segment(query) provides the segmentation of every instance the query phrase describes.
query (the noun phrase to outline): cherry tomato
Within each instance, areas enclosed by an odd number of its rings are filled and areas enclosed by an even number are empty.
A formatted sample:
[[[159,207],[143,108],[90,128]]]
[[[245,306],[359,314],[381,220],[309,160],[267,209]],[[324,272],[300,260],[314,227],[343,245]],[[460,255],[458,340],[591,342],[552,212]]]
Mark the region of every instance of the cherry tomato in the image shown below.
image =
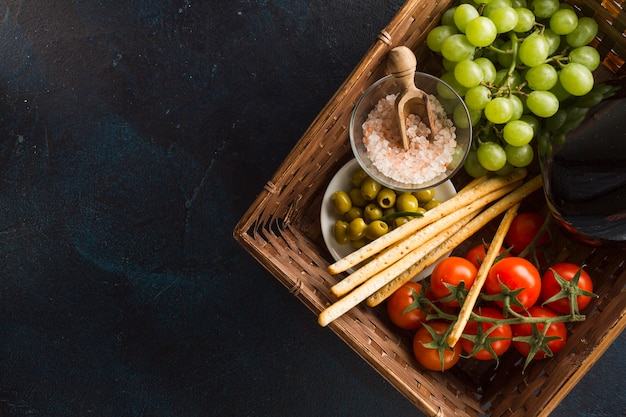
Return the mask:
[[[550,324],[545,336],[554,336],[559,337],[546,343],[547,346],[552,353],[555,354],[562,349],[565,344],[567,336],[566,326],[562,321]],[[533,333],[533,325],[529,323],[522,323],[520,324],[514,324],[511,326],[514,338],[522,336],[531,336]],[[548,308],[539,306],[534,306],[529,309],[529,313],[531,317],[557,317],[557,313]],[[531,344],[521,341],[513,340],[513,345],[516,350],[526,357],[530,354]],[[539,360],[549,355],[543,350],[538,350],[532,359]],[[536,324],[539,333],[543,333],[545,325],[540,323]]]
[[[477,272],[477,268],[468,260],[462,257],[453,256],[440,260],[436,265],[431,275],[430,282],[433,295],[435,299],[440,300],[451,295],[452,291],[445,285],[448,284],[457,287],[464,281],[464,287],[467,291],[472,286],[475,280]],[[442,305],[449,306],[459,306],[459,300],[455,299],[450,301],[441,302]]]
[[[593,284],[591,278],[587,272],[578,265],[570,263],[559,263],[551,266],[543,275],[542,280],[541,300],[546,301],[562,291],[561,286],[555,277],[555,273],[568,282],[580,271],[577,287],[584,291],[591,293],[593,290]],[[562,293],[564,297],[548,303],[545,305],[560,313],[565,314],[571,313],[571,307],[569,298],[566,293]],[[579,311],[583,309],[590,303],[592,296],[588,295],[578,295],[576,298]]]
[[[409,330],[414,330],[421,326],[422,322],[426,321],[427,313],[419,307],[417,307],[405,312],[408,307],[415,302],[413,291],[419,296],[422,290],[422,285],[414,282],[408,282],[392,294],[387,300],[387,310],[390,320],[398,327]]]
[[[427,369],[435,371],[443,371],[451,368],[459,361],[462,350],[460,343],[456,343],[452,349],[446,348],[444,335],[450,324],[442,321],[434,321],[426,323],[416,331],[413,341],[413,350],[414,356],[420,365]],[[431,334],[425,326],[429,326],[438,336],[441,336],[443,345],[439,348],[435,347],[426,346],[435,340]],[[443,353],[443,362],[439,353]]]
[[[481,243],[469,249],[466,253],[464,257],[470,261],[477,269],[479,269],[486,255],[486,252],[491,245],[488,243]],[[507,257],[511,255],[507,252],[505,252],[506,248],[502,247],[499,252],[498,256],[503,257]]]
[[[484,289],[487,294],[497,294],[502,292],[501,283],[510,290],[524,289],[517,294],[518,301],[527,309],[534,305],[539,298],[541,291],[541,275],[535,266],[529,261],[523,258],[517,257],[507,257],[495,263],[490,270],[485,281]],[[515,311],[522,311],[523,309],[511,303],[511,308]],[[503,307],[503,302],[499,300],[495,301],[499,306]]]
[[[464,351],[469,354],[473,353],[472,357],[479,360],[488,360],[495,359],[494,355],[498,357],[505,353],[510,348],[512,333],[511,327],[508,323],[497,324],[486,322],[481,322],[482,330],[481,335],[485,335],[488,339],[501,339],[492,341],[486,340],[484,344],[488,342],[493,354],[487,349],[483,348],[474,353],[475,342],[467,338],[461,338],[460,343]],[[505,319],[501,311],[491,307],[479,307],[473,311],[479,316],[497,319]],[[470,320],[467,324],[464,330],[464,334],[476,336],[478,332],[478,328],[479,322],[475,320]]]
[[[524,212],[518,214],[513,220],[506,235],[505,239],[507,246],[511,248],[511,252],[515,255],[520,254],[531,242],[539,232],[545,220],[545,216],[536,212]],[[537,242],[538,247],[545,244],[549,238],[548,234],[544,232]]]

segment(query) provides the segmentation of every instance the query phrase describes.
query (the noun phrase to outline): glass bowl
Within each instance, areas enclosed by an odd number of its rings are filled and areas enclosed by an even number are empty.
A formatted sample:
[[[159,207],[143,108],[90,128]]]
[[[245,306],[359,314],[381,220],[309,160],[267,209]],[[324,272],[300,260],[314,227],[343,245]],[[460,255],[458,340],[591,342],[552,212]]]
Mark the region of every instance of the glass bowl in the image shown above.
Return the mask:
[[[472,139],[472,131],[470,114],[462,99],[454,89],[437,77],[424,73],[416,72],[415,77],[416,86],[428,94],[435,97],[441,104],[446,115],[454,124],[456,139],[456,144],[451,155],[451,161],[446,165],[442,165],[436,175],[431,174],[431,178],[414,183],[392,178],[382,173],[368,155],[368,151],[364,141],[363,123],[367,120],[369,114],[376,105],[380,99],[392,94],[398,94],[401,88],[395,77],[391,75],[381,78],[365,91],[354,107],[350,124],[350,140],[352,149],[356,159],[361,167],[373,178],[383,185],[395,190],[412,192],[437,186],[453,177],[462,167],[471,145]],[[391,147],[397,147],[401,150],[402,144],[391,141]],[[385,160],[384,164],[399,165],[395,160]],[[392,123],[395,129],[399,129],[394,118]],[[379,164],[382,170],[386,169]]]

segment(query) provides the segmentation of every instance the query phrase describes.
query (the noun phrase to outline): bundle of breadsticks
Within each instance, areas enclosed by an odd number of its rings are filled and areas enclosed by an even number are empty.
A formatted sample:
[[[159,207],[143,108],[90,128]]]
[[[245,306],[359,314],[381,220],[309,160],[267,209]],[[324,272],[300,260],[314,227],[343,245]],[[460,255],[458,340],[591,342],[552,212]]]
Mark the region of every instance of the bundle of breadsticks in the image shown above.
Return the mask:
[[[503,243],[504,237],[521,201],[542,186],[541,175],[525,181],[528,172],[521,167],[506,176],[486,176],[473,180],[453,197],[427,212],[421,217],[417,217],[328,266],[329,273],[336,275],[357,268],[331,288],[331,293],[339,298],[319,314],[318,321],[320,325],[326,326],[363,301],[372,307],[378,305],[394,292],[446,254],[454,249],[499,215],[506,212],[494,237],[486,258],[478,272],[477,278],[460,313],[456,326],[449,337],[452,345],[458,340],[486,278],[487,273]]]

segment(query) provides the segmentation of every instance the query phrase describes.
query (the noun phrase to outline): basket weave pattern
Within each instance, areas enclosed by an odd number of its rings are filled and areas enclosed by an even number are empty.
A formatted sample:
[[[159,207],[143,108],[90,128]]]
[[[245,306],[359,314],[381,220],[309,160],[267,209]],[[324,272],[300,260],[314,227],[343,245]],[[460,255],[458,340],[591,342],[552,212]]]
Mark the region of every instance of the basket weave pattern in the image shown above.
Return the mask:
[[[561,248],[556,260],[582,264],[596,278],[594,292],[599,296],[587,310],[587,320],[569,327],[568,341],[563,350],[550,359],[532,363],[522,375],[520,357],[514,354],[505,355],[496,371],[492,365],[469,360],[445,374],[421,370],[412,357],[410,335],[398,331],[391,326],[382,310],[358,306],[329,325],[336,334],[422,411],[431,416],[547,416],[610,345],[626,326],[626,249],[588,247],[580,245],[557,233],[555,247]],[[438,23],[443,12],[452,5],[453,1],[418,0],[407,2],[380,34],[368,52],[312,123],[234,229],[234,237],[246,250],[316,315],[335,300],[328,289],[340,278],[327,274],[326,267],[333,261],[325,247],[321,235],[319,218],[322,195],[331,178],[352,155],[348,131],[352,109],[363,92],[385,73],[385,58],[388,51],[397,45],[407,45],[415,51],[420,71],[436,74],[440,72],[439,60],[425,46],[425,35]],[[622,1],[567,0],[585,15],[594,17],[599,23],[600,31],[594,45],[601,54],[604,66],[595,76],[600,80],[623,80],[626,69],[623,64],[626,56],[626,18]],[[488,239],[495,231],[496,224],[488,226],[456,250],[460,254],[484,237]],[[533,195],[524,205],[543,206],[543,195]],[[460,174],[454,181],[457,188],[470,180]]]

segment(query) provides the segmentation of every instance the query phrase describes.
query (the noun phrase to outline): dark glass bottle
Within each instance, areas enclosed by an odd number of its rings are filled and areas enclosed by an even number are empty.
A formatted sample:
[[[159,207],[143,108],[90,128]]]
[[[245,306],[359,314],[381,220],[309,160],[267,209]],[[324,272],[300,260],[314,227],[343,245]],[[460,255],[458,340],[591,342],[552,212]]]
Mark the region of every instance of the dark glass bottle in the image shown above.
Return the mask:
[[[587,119],[578,127],[568,133],[562,144],[552,145],[551,152],[540,156],[540,160],[547,203],[558,223],[575,238],[588,244],[597,245],[626,245],[626,96],[607,99],[589,111]]]

